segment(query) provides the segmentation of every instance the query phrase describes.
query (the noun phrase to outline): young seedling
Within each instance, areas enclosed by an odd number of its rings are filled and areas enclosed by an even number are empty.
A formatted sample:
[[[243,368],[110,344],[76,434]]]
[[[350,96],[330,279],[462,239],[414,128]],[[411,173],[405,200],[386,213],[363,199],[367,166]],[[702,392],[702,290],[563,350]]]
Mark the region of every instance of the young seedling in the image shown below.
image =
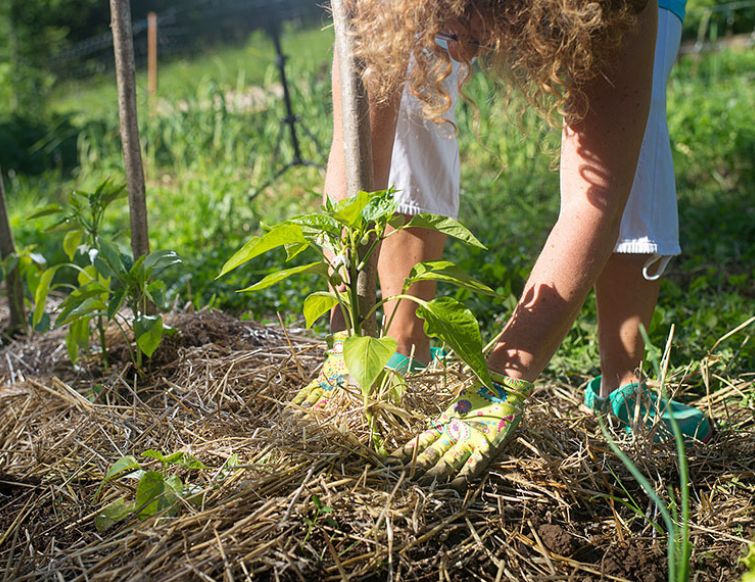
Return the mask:
[[[136,516],[141,520],[157,515],[176,516],[183,502],[190,503],[197,501],[201,488],[186,481],[176,474],[174,470],[201,471],[208,468],[193,455],[180,451],[167,455],[153,449],[149,449],[140,455],[148,461],[140,462],[132,455],[122,457],[108,469],[94,497],[99,497],[102,491],[107,484],[117,480],[137,480],[134,498],[121,497],[105,506],[95,517],[95,527],[101,532],[132,516]],[[149,460],[160,462],[158,468],[150,468]]]
[[[90,323],[94,321],[98,332],[102,365],[108,366],[108,349],[105,330],[107,322],[114,321],[127,339],[133,362],[139,371],[143,367],[143,355],[151,357],[166,334],[174,332],[163,321],[162,316],[153,314],[151,306],[156,305],[165,309],[166,284],[157,277],[167,268],[180,263],[180,258],[172,251],[157,251],[134,260],[102,235],[105,212],[110,204],[125,196],[123,187],[114,185],[107,179],[92,193],[76,191],[71,194],[67,206],[52,204],[35,213],[32,218],[53,215],[58,219],[46,232],[65,232],[62,247],[71,262],[52,266],[43,272],[35,289],[32,323],[35,328],[45,316],[46,301],[51,290],[56,287],[69,288],[70,292],[63,301],[55,323],[56,327],[68,326],[66,344],[70,360],[75,363],[81,351],[88,349],[90,337]],[[53,284],[57,271],[69,267],[77,272],[77,285]],[[127,329],[132,330],[136,344],[135,349],[131,349]],[[88,264],[82,267],[74,262],[77,256],[84,256]],[[124,305],[129,309],[130,317],[120,312]]]
[[[254,292],[268,288],[294,275],[315,273],[331,290],[313,293],[303,301],[303,312],[307,327],[334,308],[340,310],[347,327],[348,336],[344,343],[343,354],[349,375],[362,391],[368,416],[368,401],[375,388],[385,379],[385,366],[396,350],[396,342],[385,334],[391,322],[385,321],[378,338],[366,333],[364,323],[389,301],[412,301],[418,305],[417,315],[424,320],[426,334],[447,344],[484,384],[491,382],[483,354],[483,346],[478,322],[470,310],[453,298],[443,296],[427,302],[408,293],[411,286],[420,281],[434,281],[450,283],[480,293],[496,295],[491,288],[475,280],[449,261],[433,261],[416,264],[405,281],[402,293],[381,299],[365,313],[360,307],[357,284],[359,277],[382,242],[406,228],[422,228],[438,231],[472,246],[486,248],[471,232],[454,219],[428,214],[419,214],[408,219],[396,214],[398,203],[392,190],[364,192],[334,204],[329,199],[319,212],[296,217],[274,226],[263,235],[253,237],[226,262],[219,277],[258,257],[281,247],[285,249],[287,263],[309,249],[317,255],[315,261],[273,272],[240,292]]]

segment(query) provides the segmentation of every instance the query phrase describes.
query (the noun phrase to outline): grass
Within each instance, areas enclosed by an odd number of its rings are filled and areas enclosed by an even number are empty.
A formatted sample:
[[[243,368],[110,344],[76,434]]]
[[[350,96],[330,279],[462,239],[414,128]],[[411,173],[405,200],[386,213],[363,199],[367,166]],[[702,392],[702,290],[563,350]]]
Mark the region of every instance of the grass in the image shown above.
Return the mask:
[[[231,48],[225,47],[213,49],[198,55],[192,59],[178,59],[160,64],[158,94],[171,102],[196,97],[198,87],[211,85],[225,88],[252,85],[264,86],[273,81],[272,63],[275,57],[272,43],[265,33],[259,31],[251,35],[245,46]],[[57,113],[71,113],[88,118],[106,116],[112,112],[117,101],[115,86],[112,75],[103,75],[97,78],[61,83],[49,107]],[[290,56],[290,65],[298,71],[310,71],[323,65],[323,56],[329,49],[328,35],[317,29],[289,31],[284,31],[284,52]],[[147,81],[146,71],[141,70],[136,77],[140,109],[145,110],[148,106]]]

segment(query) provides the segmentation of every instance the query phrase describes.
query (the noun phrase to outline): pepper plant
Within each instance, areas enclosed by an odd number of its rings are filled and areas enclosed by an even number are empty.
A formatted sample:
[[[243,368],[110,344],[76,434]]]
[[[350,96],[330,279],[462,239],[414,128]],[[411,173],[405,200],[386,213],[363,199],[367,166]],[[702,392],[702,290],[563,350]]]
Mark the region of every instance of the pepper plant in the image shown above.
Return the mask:
[[[347,370],[362,392],[366,403],[375,386],[385,377],[385,366],[396,350],[396,341],[384,334],[392,322],[385,320],[378,338],[363,333],[363,323],[389,301],[411,301],[417,304],[417,315],[422,319],[428,336],[438,338],[453,350],[484,383],[490,383],[490,378],[483,354],[483,346],[478,322],[470,310],[452,297],[440,297],[427,302],[408,293],[410,286],[419,281],[446,282],[488,295],[495,295],[494,291],[471,277],[449,261],[434,261],[417,263],[405,281],[402,293],[381,299],[366,312],[361,313],[357,292],[357,279],[383,241],[408,228],[422,228],[437,231],[479,248],[486,248],[468,229],[454,219],[430,214],[419,214],[409,218],[396,214],[398,203],[392,190],[364,192],[336,203],[327,200],[321,211],[296,217],[276,225],[260,236],[253,237],[226,262],[219,277],[264,254],[283,247],[288,262],[309,250],[317,257],[314,261],[273,272],[240,292],[254,292],[268,288],[292,276],[306,273],[318,275],[331,289],[310,294],[303,302],[303,312],[307,327],[334,308],[340,310],[346,323],[348,335],[343,350]]]
[[[59,287],[71,290],[62,303],[55,323],[55,327],[68,326],[66,345],[70,360],[75,363],[81,351],[88,349],[92,322],[98,333],[102,363],[108,366],[108,348],[106,338],[106,325],[113,320],[126,338],[133,362],[138,369],[142,368],[144,355],[150,357],[160,344],[164,335],[174,331],[163,323],[162,316],[152,313],[151,304],[166,309],[165,298],[166,284],[157,277],[164,269],[181,262],[174,251],[157,251],[134,260],[102,235],[104,217],[108,206],[125,195],[125,189],[106,180],[93,192],[73,191],[66,206],[55,204],[46,206],[31,217],[54,216],[58,219],[46,232],[66,232],[61,243],[70,262],[52,266],[44,271],[35,287],[32,323],[35,328],[46,316],[46,302],[52,288]],[[76,284],[53,283],[56,274],[62,267],[76,270]],[[133,350],[127,332],[130,328],[137,346]],[[75,262],[76,256],[85,256],[84,267]],[[124,304],[130,313],[120,312]]]

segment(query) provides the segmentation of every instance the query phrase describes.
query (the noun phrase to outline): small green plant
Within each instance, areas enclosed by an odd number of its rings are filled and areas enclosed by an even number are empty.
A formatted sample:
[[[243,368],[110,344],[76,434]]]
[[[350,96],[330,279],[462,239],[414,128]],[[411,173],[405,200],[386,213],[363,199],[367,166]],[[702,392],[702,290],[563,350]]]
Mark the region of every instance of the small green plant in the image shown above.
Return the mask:
[[[46,266],[47,262],[43,255],[36,252],[36,245],[32,245],[19,249],[14,253],[10,254],[0,261],[0,282],[5,281],[13,270],[17,268],[19,275],[24,283],[26,289],[35,289]],[[50,324],[48,316],[37,324],[38,329],[48,329]],[[28,314],[30,327],[32,323],[32,314]],[[27,303],[26,296],[23,303]]]
[[[690,537],[690,525],[689,474],[684,437],[674,415],[670,416],[677,453],[680,492],[679,499],[675,499],[673,491],[669,490],[669,495],[673,502],[667,503],[663,501],[635,463],[622,451],[611,435],[602,416],[597,417],[602,432],[612,451],[616,454],[658,509],[664,521],[668,535],[667,552],[669,582],[687,582],[689,578],[690,559],[692,548]],[[643,325],[640,329],[645,342],[647,358],[651,361],[655,372],[660,381],[661,401],[668,401],[669,396],[666,390],[666,378],[674,329],[672,324],[663,358],[659,359],[660,352],[651,342]]]
[[[333,517],[333,509],[329,506],[324,504],[318,495],[311,495],[312,509],[303,519],[307,525],[307,532],[304,539],[304,544],[308,541],[314,529],[323,523],[333,528],[338,528],[338,524]]]
[[[755,541],[748,545],[748,552],[746,556],[740,559],[746,570],[743,575],[741,582],[755,582]]]
[[[122,457],[109,467],[96,494],[98,498],[104,487],[114,481],[136,481],[136,489],[133,499],[121,497],[105,506],[95,517],[95,527],[101,532],[134,515],[141,520],[157,515],[175,516],[180,510],[182,503],[191,503],[197,501],[202,489],[177,475],[179,469],[186,473],[208,469],[203,463],[190,454],[180,451],[167,455],[150,448],[140,456],[149,460],[141,463],[132,455]],[[157,464],[157,468],[149,468]]]
[[[261,291],[294,275],[309,273],[318,275],[331,290],[312,293],[303,301],[303,312],[308,328],[320,317],[335,308],[341,310],[349,336],[344,343],[344,358],[349,374],[361,389],[368,411],[368,399],[377,385],[386,380],[385,366],[396,349],[396,341],[384,334],[391,322],[385,321],[378,338],[365,334],[364,323],[389,301],[412,301],[418,305],[417,315],[424,320],[426,334],[446,343],[484,383],[490,383],[478,321],[470,310],[453,298],[441,297],[428,301],[409,295],[409,288],[418,281],[435,281],[449,283],[483,294],[496,295],[489,287],[475,280],[448,260],[417,263],[405,281],[402,293],[381,299],[366,311],[361,311],[357,291],[357,280],[382,242],[406,228],[422,228],[441,232],[469,245],[484,249],[484,245],[467,229],[454,219],[428,214],[419,214],[408,219],[396,214],[398,204],[392,190],[369,193],[364,192],[334,204],[329,199],[319,212],[296,217],[276,225],[263,235],[253,237],[226,262],[219,277],[260,256],[281,247],[285,249],[287,263],[309,249],[317,254],[316,261],[273,272],[241,292]]]
[[[165,335],[172,332],[160,315],[154,315],[151,305],[167,310],[165,299],[166,285],[158,277],[163,270],[181,262],[174,251],[157,251],[135,260],[101,235],[105,213],[110,204],[124,196],[124,186],[115,186],[107,179],[92,193],[75,191],[71,194],[67,206],[50,205],[35,213],[32,218],[51,215],[58,219],[46,232],[65,232],[62,243],[63,249],[70,262],[51,266],[43,272],[35,286],[32,323],[35,328],[48,316],[45,310],[47,299],[51,290],[56,287],[68,288],[70,292],[60,305],[60,311],[55,322],[55,327],[68,326],[66,345],[70,360],[75,363],[78,359],[81,351],[88,349],[92,322],[98,331],[101,358],[104,366],[108,365],[108,350],[105,325],[113,320],[127,339],[132,360],[138,370],[142,369],[144,355],[151,357]],[[76,270],[76,285],[66,283],[52,284],[57,273],[62,267]],[[81,266],[75,262],[76,256],[83,256],[88,264]],[[137,346],[132,350],[128,332],[130,328]],[[130,317],[120,312],[124,305],[130,310]]]

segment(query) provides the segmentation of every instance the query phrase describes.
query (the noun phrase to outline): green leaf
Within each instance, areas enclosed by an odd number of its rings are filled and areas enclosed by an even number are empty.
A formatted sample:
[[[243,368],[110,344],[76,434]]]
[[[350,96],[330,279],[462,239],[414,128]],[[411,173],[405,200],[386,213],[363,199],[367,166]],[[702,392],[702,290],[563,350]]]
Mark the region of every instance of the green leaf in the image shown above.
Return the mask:
[[[303,312],[305,319],[307,328],[311,327],[318,318],[329,311],[338,304],[338,300],[334,292],[315,292],[308,296],[304,301],[303,308]]]
[[[109,504],[100,511],[95,517],[95,527],[99,532],[103,532],[119,522],[124,520],[130,516],[135,510],[135,504],[132,502],[128,502],[122,497]]]
[[[167,311],[168,307],[166,304],[166,300],[167,284],[162,280],[154,280],[147,284],[145,288],[145,293],[148,299],[158,307],[161,311]]]
[[[155,515],[171,504],[165,492],[165,484],[163,476],[160,472],[154,471],[146,471],[140,480],[137,486],[135,499],[135,503],[139,519],[145,519]]]
[[[226,262],[217,278],[219,278],[243,264],[269,251],[284,245],[306,242],[300,225],[288,222],[273,227],[270,231],[261,236],[253,237]]]
[[[66,349],[71,363],[77,363],[80,351],[89,348],[90,330],[89,326],[90,318],[80,318],[71,323],[65,338]]]
[[[63,249],[70,261],[73,261],[77,250],[83,238],[83,231],[76,229],[67,232],[63,240]]]
[[[473,246],[483,249],[488,249],[469,230],[456,220],[451,218],[432,214],[422,213],[414,216],[406,223],[404,224],[403,228],[424,228],[440,232]]]
[[[395,213],[398,207],[399,203],[396,197],[396,190],[390,189],[371,193],[369,202],[362,211],[362,217],[366,223],[378,223],[387,222]]]
[[[450,346],[456,353],[472,370],[484,384],[490,385],[492,381],[482,352],[483,346],[478,323],[474,315],[468,308],[458,301],[449,297],[441,297],[428,302],[421,302],[416,312],[418,317],[425,320],[424,328],[427,335],[438,338]]]
[[[88,265],[81,270],[77,272],[77,281],[79,286],[81,287],[85,286],[93,281],[97,279],[97,272],[96,268],[92,265]]]
[[[184,492],[184,485],[181,479],[177,475],[173,475],[165,478],[164,480],[166,485],[171,489],[173,494],[177,497],[181,497]]]
[[[116,277],[121,278],[127,273],[127,269],[123,262],[122,255],[116,246],[104,240],[100,240],[99,243],[98,253],[94,261],[94,265],[98,272],[106,277]]]
[[[102,482],[103,484],[108,482],[115,478],[120,476],[124,473],[140,469],[141,466],[135,457],[131,455],[127,455],[122,457],[110,466],[105,475]]]
[[[497,294],[491,288],[484,284],[475,280],[453,263],[448,261],[428,261],[415,265],[404,283],[404,293],[406,293],[410,286],[415,283],[421,281],[436,281],[450,283],[480,293],[493,296]]]
[[[34,297],[34,310],[32,320],[32,327],[36,327],[39,323],[44,315],[46,303],[54,276],[61,265],[56,265],[45,270],[41,276],[40,280],[35,290]]]
[[[370,202],[371,198],[371,194],[365,191],[361,191],[354,196],[340,201],[335,206],[335,210],[333,216],[340,223],[347,227],[357,227],[363,221],[362,212]]]
[[[327,276],[327,267],[321,260],[311,263],[277,271],[268,275],[254,285],[238,291],[239,292],[254,292],[268,288],[294,275],[300,274],[311,273]]]
[[[125,198],[127,195],[126,186],[125,184],[117,185],[113,184],[111,179],[108,178],[100,184],[96,190],[95,194],[99,200],[103,210],[114,201],[120,198]]]
[[[314,239],[323,234],[327,234],[336,238],[340,237],[341,233],[342,227],[333,217],[323,213],[313,213],[292,218],[287,222],[300,225],[305,236]]]
[[[115,315],[120,309],[123,303],[125,297],[126,291],[126,287],[121,287],[121,288],[113,292],[110,297],[108,301],[107,310],[107,315],[108,319],[112,319]]]
[[[142,457],[151,458],[159,461],[162,463],[166,463],[164,455],[160,452],[154,449],[148,449],[141,454]]]
[[[284,245],[286,253],[286,263],[291,261],[300,254],[305,251],[310,247],[310,243],[295,243]]]
[[[151,357],[162,341],[163,333],[163,322],[161,316],[144,315],[135,318],[133,323],[137,346],[146,356]]]
[[[161,250],[148,254],[144,260],[143,265],[147,278],[162,271],[171,266],[182,263],[182,261],[176,252],[171,250]]]
[[[98,296],[101,294],[95,290],[89,290],[84,293],[76,297],[77,301],[66,304],[65,308],[58,317],[55,323],[57,328],[70,323],[81,317],[90,317],[98,313],[104,312],[108,307]]]
[[[59,213],[63,211],[63,207],[58,204],[50,204],[43,207],[34,213],[28,216],[29,221],[30,220]]]
[[[176,465],[193,470],[200,470],[208,468],[198,459],[189,453],[181,451],[177,451],[163,458],[165,463],[171,465]]]
[[[232,475],[235,469],[240,463],[240,459],[237,453],[232,453],[226,460],[220,468],[212,480],[217,481],[223,481]]]
[[[351,336],[345,340],[343,352],[345,363],[349,373],[359,386],[365,395],[369,394],[375,381],[383,371],[390,358],[396,352],[397,342],[391,337],[376,338],[369,336]]]

